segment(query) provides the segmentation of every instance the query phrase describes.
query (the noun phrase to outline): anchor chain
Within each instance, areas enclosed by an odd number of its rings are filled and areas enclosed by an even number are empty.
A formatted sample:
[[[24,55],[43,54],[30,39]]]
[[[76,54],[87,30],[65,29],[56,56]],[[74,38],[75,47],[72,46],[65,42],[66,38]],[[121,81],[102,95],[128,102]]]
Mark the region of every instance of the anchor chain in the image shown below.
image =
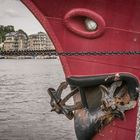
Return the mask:
[[[67,118],[71,120],[72,118],[73,120],[74,115],[73,111],[78,109],[82,108],[82,103],[80,102],[78,102],[74,105],[66,105],[66,102],[80,90],[77,88],[74,89],[67,95],[62,99],[61,97],[63,90],[67,88],[68,84],[67,82],[62,82],[56,91],[54,88],[49,88],[48,91],[49,96],[50,94],[51,99],[50,104],[52,108],[51,111],[54,111],[59,114],[64,114]]]
[[[54,55],[63,56],[106,56],[113,55],[111,56],[118,55],[118,56],[125,55],[140,55],[140,51],[94,51],[88,52],[85,51],[81,52],[58,52]]]

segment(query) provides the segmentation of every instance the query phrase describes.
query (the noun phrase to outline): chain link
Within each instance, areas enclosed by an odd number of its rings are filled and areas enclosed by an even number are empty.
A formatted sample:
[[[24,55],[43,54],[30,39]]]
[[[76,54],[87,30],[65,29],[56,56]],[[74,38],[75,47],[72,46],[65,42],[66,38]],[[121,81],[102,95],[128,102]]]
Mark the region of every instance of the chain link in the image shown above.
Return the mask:
[[[19,51],[17,50],[15,51],[0,51],[0,55],[44,55],[55,56],[53,55],[58,56],[106,56],[113,55],[111,56],[118,55],[140,55],[140,51],[95,51],[89,52],[89,51],[73,52],[57,52],[54,50],[25,50],[21,51],[23,50]]]
[[[56,53],[56,55],[61,56],[87,56],[85,55],[89,56],[94,55],[92,56],[96,56],[111,55],[140,55],[140,51],[115,51],[117,52],[113,51],[107,52],[108,51],[103,52],[99,52],[95,51],[93,52],[60,52]]]

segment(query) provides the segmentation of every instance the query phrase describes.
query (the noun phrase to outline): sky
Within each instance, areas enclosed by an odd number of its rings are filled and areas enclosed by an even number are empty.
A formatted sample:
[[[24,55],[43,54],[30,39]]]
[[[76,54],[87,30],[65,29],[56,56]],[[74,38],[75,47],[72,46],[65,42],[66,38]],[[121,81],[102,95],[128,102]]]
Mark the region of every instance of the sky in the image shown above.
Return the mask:
[[[41,31],[45,32],[42,26],[41,25],[33,15],[25,6],[20,0],[0,0],[0,25],[13,25],[15,28],[15,30],[22,29],[29,35],[29,34],[33,34]]]

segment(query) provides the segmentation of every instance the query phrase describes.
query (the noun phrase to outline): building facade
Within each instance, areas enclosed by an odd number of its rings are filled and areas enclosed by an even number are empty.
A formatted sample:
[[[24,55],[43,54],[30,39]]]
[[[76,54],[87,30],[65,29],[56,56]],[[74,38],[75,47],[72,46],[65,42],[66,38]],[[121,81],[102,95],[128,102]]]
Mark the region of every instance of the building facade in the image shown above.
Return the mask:
[[[15,46],[16,42],[15,40],[16,32],[12,32],[8,33],[5,35],[4,48],[7,52],[7,50],[12,50],[16,48]]]
[[[47,34],[43,32],[38,32],[37,34],[33,34],[28,36],[27,35],[23,30],[17,30],[19,31],[7,33],[5,36],[4,47],[4,49],[8,51],[9,50],[23,50],[27,49],[34,50],[47,50],[45,49],[49,50],[54,49],[54,47]]]
[[[27,48],[28,38],[27,34],[23,31],[21,30],[17,30],[19,31],[7,33],[5,36],[4,47],[5,50],[23,50]]]
[[[29,35],[28,44],[28,49],[35,50],[51,49],[54,49],[53,45],[49,38],[47,34],[43,32],[39,32],[36,34]]]
[[[4,43],[0,43],[0,50],[3,50],[4,48]]]
[[[55,49],[53,44],[48,35],[47,33],[47,49],[50,50],[54,50]]]

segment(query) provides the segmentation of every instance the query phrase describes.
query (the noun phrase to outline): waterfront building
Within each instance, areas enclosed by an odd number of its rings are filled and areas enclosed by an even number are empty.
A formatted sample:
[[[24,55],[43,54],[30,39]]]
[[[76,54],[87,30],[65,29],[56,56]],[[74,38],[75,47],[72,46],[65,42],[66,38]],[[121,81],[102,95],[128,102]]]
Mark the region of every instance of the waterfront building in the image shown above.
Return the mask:
[[[0,50],[3,50],[4,43],[0,43]]]
[[[16,42],[15,44],[16,41],[15,40],[16,32],[9,32],[11,33],[7,33],[5,36],[4,47],[5,50],[11,50],[16,49],[16,44],[15,46]]]
[[[47,34],[43,32],[39,32],[36,34],[29,35],[28,44],[28,49],[37,50],[50,49],[54,49],[53,45],[49,38]]]
[[[27,34],[22,30],[17,30],[19,31],[7,33],[5,36],[4,47],[5,50],[22,50],[27,48],[27,44],[28,38]]]
[[[55,49],[53,44],[48,35],[47,36],[47,49],[50,50],[54,50]]]
[[[17,33],[16,42],[17,40],[16,44],[17,42],[16,46],[18,47],[18,50],[22,50],[27,49],[27,44],[28,46],[27,42],[28,44],[28,36],[24,31],[20,30],[18,30]]]

